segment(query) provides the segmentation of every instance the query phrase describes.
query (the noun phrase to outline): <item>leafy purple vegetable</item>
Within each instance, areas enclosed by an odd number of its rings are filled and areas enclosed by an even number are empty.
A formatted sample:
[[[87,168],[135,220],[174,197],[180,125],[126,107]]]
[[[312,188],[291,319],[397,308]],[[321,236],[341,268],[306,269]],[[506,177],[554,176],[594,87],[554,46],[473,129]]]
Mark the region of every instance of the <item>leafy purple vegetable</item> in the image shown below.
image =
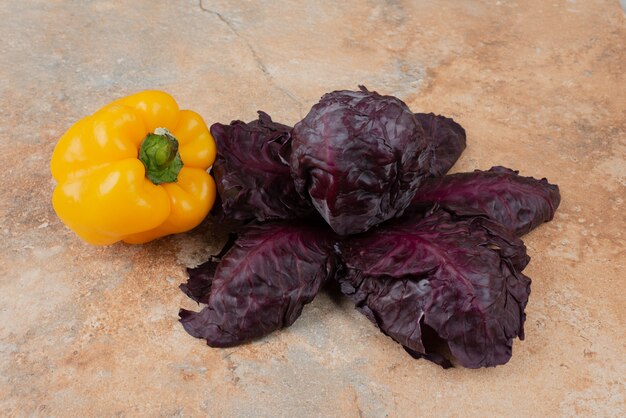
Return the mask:
[[[466,146],[465,130],[450,118],[433,114],[413,114],[402,100],[372,92],[361,86],[359,91],[336,91],[326,94],[294,128],[274,122],[261,111],[258,120],[248,123],[233,121],[230,125],[214,124],[211,128],[219,153],[213,169],[222,205],[214,206],[228,218],[271,222],[250,225],[217,256],[189,272],[189,281],[179,286],[191,299],[206,305],[199,313],[180,309],[180,320],[187,332],[215,347],[235,346],[292,324],[329,278],[334,277],[344,293],[352,298],[358,309],[416,358],[426,358],[448,368],[454,363],[473,368],[501,365],[510,360],[514,338],[524,339],[524,311],[530,291],[530,279],[521,273],[529,261],[523,241],[516,237],[551,219],[561,200],[558,187],[502,167],[445,176]],[[330,226],[315,224],[318,212]]]
[[[383,96],[361,87],[361,91],[334,91],[323,96],[318,104],[314,105],[305,118],[294,126],[292,137],[291,169],[297,190],[304,196],[311,199],[313,205],[336,233],[344,235],[362,232],[383,221],[401,215],[411,201],[419,184],[427,173],[427,169],[420,164],[420,154],[425,150],[427,145],[422,128],[416,117],[402,101],[392,96]]]
[[[218,154],[213,169],[224,215],[237,220],[245,220],[256,219],[260,221],[271,219],[287,219],[307,216],[314,213],[312,206],[296,192],[290,173],[290,168],[288,164],[291,142],[290,127],[272,121],[269,115],[259,110],[259,119],[249,123],[234,121],[229,125],[216,123],[211,126],[211,132],[216,141]]]
[[[188,281],[180,285],[179,288],[190,298],[199,303],[208,303],[208,298],[210,294],[213,279],[220,261],[219,257],[211,257],[210,259],[199,266],[195,268],[188,268],[187,270],[189,277]]]
[[[210,293],[212,281],[220,261],[230,249],[234,246],[236,239],[236,233],[230,233],[226,243],[218,255],[210,257],[208,261],[195,268],[188,268],[189,280],[182,284],[178,287],[189,297],[199,303],[208,303],[208,297]]]
[[[426,137],[428,144],[426,150],[420,154],[420,161],[431,177],[440,177],[446,174],[459,158],[466,146],[466,134],[464,129],[452,119],[440,115],[417,113],[415,115],[421,125]]]
[[[446,342],[451,354],[461,366],[474,368],[505,364],[511,358],[513,338],[523,339],[524,311],[530,291],[530,280],[520,272],[529,261],[523,242],[501,225],[483,216],[473,217],[461,217],[440,208],[436,208],[422,217],[407,217],[390,223],[362,235],[345,239],[340,246],[344,272],[337,277],[344,293],[352,298],[357,308],[376,324],[382,331],[407,348],[410,353],[422,355],[445,366],[448,362],[439,353],[430,351],[423,335],[430,327],[437,337]]]
[[[193,300],[208,304],[201,312],[194,312],[183,309],[179,312],[180,320],[186,331],[194,337],[206,339],[209,346],[217,347],[233,346],[268,334],[277,329],[291,325],[300,315],[305,304],[310,303],[324,282],[334,274],[336,261],[333,249],[334,235],[327,227],[286,222],[270,222],[246,228],[219,262],[211,260],[197,268],[189,270],[189,282],[181,287]]]
[[[538,180],[531,177],[518,176],[518,172],[504,167],[493,167],[487,171],[476,170],[470,173],[459,173],[425,180],[415,196],[412,205],[418,206],[424,204],[429,205],[436,202],[459,213],[465,213],[469,214],[481,212],[496,220],[520,236],[525,234],[539,225],[552,219],[560,201],[560,194],[558,186],[549,183],[545,178]]]

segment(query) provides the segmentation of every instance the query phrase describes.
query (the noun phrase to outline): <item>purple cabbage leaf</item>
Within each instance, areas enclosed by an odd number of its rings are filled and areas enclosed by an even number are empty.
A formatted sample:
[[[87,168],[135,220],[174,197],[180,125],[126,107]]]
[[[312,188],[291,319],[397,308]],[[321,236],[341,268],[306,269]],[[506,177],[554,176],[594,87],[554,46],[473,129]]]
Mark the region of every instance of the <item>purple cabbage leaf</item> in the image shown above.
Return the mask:
[[[187,271],[189,278],[187,282],[180,285],[179,288],[190,298],[197,302],[206,304],[210,295],[212,281],[220,261],[233,246],[237,237],[237,233],[230,233],[227,241],[219,254],[212,256],[205,262],[201,265],[195,268],[188,268]]]
[[[459,365],[471,368],[494,366],[506,363],[511,358],[513,338],[523,339],[524,311],[530,291],[530,279],[520,272],[529,261],[523,242],[501,225],[485,216],[458,216],[451,212],[436,207],[424,216],[406,216],[361,235],[348,238],[341,242],[340,249],[343,265],[337,277],[343,293],[352,298],[357,308],[379,327],[381,331],[405,347],[412,355],[425,357],[446,367],[450,365],[446,350]],[[443,342],[444,348],[438,347],[435,339]]]
[[[179,313],[180,321],[188,333],[195,337],[205,339],[211,347],[225,347],[240,344],[266,335],[278,329],[290,326],[300,315],[305,305],[311,302],[327,279],[334,275],[336,260],[333,248],[335,240],[331,230],[324,226],[302,224],[285,221],[247,226],[220,260],[213,259],[195,269],[189,269],[189,281],[180,288],[195,301],[208,305],[198,312],[181,309]]]
[[[260,111],[258,120],[247,123],[235,120],[229,125],[214,123],[210,129],[217,145],[217,156],[213,169],[224,215],[229,218],[239,220],[251,220],[290,219],[307,216],[314,213],[313,207],[296,192],[288,163],[291,141],[291,127],[274,122],[268,114]]]
[[[420,161],[431,177],[440,177],[446,174],[458,159],[466,147],[466,133],[462,126],[455,122],[453,119],[431,113],[427,114],[421,113],[416,113],[415,115],[421,125],[427,140],[427,148],[420,155]]]
[[[520,176],[518,172],[504,167],[493,167],[487,171],[478,170],[468,173],[459,173],[437,178],[431,178],[424,181],[412,202],[413,207],[428,206],[437,203],[458,213],[473,214],[482,213],[499,222],[519,236],[524,235],[544,222],[550,221],[560,203],[560,194],[558,186],[549,183],[545,178],[538,180],[531,177]]]

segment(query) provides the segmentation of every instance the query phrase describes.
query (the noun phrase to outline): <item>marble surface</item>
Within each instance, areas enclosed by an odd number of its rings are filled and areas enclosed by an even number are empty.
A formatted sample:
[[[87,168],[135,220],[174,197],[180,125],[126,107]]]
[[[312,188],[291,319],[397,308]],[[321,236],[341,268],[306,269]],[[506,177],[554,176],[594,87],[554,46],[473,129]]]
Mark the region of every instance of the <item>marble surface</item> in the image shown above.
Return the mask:
[[[429,416],[625,416],[625,301],[624,293],[626,168],[626,18],[618,0],[433,1],[161,1],[143,0],[91,1],[0,1],[0,416],[268,416],[396,417]],[[185,267],[197,264],[219,249],[228,228],[209,219],[198,230],[141,246],[92,247],[78,240],[57,218],[49,202],[54,185],[48,163],[56,140],[74,121],[118,97],[151,87],[172,93],[183,107],[196,110],[209,121],[251,120],[261,108],[283,123],[296,123],[325,91],[360,85],[402,98],[415,111],[431,111],[454,117],[468,131],[468,147],[453,171],[505,165],[559,184],[564,198],[555,220],[524,237],[533,261],[525,271],[533,280],[524,341],[515,341],[513,358],[506,366],[479,370],[443,370],[429,362],[412,360],[399,346],[376,329],[346,301],[322,292],[291,328],[238,348],[213,349],[186,334],[176,319],[179,307],[196,308],[177,288],[185,279]]]

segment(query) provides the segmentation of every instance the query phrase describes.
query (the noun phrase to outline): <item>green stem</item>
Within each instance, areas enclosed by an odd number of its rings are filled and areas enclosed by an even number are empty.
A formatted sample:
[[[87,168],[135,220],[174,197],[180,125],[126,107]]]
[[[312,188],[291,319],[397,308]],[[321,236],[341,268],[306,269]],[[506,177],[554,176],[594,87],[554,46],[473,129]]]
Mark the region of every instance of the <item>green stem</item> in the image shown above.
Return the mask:
[[[139,151],[139,159],[146,168],[146,176],[156,185],[163,183],[175,182],[179,173],[183,166],[178,149],[178,142],[174,136],[165,128],[157,128],[153,133],[149,133],[142,142]]]

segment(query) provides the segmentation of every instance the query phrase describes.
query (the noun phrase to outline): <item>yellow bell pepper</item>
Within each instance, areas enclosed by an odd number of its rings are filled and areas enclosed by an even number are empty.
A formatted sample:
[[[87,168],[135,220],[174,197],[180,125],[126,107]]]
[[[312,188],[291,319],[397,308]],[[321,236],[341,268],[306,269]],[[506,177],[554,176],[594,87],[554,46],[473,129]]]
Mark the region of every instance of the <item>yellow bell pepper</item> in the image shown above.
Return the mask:
[[[180,110],[175,100],[166,93],[158,91],[144,91],[115,101],[73,125],[60,139],[54,150],[51,161],[51,172],[57,183],[52,199],[53,206],[59,218],[84,240],[94,245],[107,245],[121,240],[130,243],[143,243],[169,234],[187,231],[198,225],[205,217],[214,203],[216,192],[215,182],[206,170],[214,163],[216,152],[215,142],[201,116],[191,110]]]

